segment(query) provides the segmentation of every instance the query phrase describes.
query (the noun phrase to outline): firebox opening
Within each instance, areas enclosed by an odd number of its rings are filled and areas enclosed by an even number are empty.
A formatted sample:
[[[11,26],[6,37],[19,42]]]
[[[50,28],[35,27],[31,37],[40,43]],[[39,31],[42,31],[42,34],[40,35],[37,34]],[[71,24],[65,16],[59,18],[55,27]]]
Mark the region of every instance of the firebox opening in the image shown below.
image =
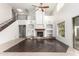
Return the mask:
[[[43,34],[45,33],[41,32],[37,32],[37,37],[43,37],[44,35]]]

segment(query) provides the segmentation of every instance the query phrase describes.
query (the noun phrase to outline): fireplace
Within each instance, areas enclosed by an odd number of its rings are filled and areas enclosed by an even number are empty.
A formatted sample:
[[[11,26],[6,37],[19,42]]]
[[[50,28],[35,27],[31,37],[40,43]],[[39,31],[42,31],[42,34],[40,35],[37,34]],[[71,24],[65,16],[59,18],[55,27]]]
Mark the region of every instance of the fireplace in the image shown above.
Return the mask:
[[[46,29],[36,29],[36,36],[39,37],[44,37],[44,30]]]
[[[37,37],[43,37],[44,35],[44,33],[42,32],[37,32]]]

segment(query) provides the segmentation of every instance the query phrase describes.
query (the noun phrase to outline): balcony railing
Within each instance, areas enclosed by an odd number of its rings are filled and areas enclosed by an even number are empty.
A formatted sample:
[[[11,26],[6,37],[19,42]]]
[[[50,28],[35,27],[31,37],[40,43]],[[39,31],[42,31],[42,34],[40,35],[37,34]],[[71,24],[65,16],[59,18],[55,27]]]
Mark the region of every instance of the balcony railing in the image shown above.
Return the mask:
[[[0,24],[0,31],[4,30],[6,28],[14,22],[17,20],[14,18],[12,18],[8,20],[3,22],[3,23]]]

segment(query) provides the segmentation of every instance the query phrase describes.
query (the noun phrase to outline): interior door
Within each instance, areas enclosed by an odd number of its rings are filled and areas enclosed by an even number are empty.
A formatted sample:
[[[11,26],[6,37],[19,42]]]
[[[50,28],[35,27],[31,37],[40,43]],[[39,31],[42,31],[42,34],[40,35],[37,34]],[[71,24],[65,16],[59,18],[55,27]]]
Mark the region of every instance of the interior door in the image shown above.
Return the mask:
[[[73,27],[74,25],[74,37],[73,35],[74,39],[73,41],[74,45],[74,49],[75,48],[79,50],[79,17],[75,17],[73,20],[73,25],[74,23]]]
[[[26,36],[26,25],[19,25],[19,37],[21,38],[25,38]]]

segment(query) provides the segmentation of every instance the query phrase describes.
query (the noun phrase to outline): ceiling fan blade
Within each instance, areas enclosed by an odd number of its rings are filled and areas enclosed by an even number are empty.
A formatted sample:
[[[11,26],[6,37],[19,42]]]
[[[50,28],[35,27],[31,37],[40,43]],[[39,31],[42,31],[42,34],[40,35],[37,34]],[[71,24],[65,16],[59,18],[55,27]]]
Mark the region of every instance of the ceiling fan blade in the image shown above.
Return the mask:
[[[36,9],[35,11],[39,10],[40,9]]]
[[[33,5],[31,6],[37,7],[39,6]]]
[[[42,12],[46,11],[43,9],[48,8],[50,7],[48,5],[46,6],[43,5],[43,3],[40,3],[40,6],[32,5],[33,6],[39,8],[34,11],[36,11],[40,9],[41,9]]]
[[[39,8],[49,8],[49,6],[39,6]]]
[[[45,6],[42,8],[49,8],[49,6]]]
[[[37,9],[32,12],[35,12],[40,9]]]

